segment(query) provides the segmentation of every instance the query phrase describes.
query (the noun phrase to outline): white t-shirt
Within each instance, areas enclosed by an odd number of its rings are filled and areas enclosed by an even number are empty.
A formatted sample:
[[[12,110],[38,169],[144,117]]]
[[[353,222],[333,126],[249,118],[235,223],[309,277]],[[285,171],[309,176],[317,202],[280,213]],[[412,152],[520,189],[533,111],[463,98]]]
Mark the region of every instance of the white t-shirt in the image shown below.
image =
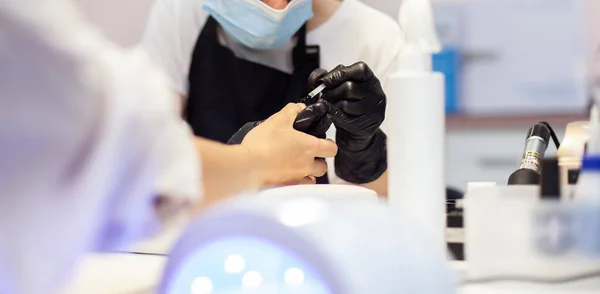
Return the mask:
[[[320,67],[329,70],[340,64],[349,65],[359,61],[364,61],[370,66],[385,88],[387,76],[395,71],[397,62],[396,58],[404,42],[403,34],[399,26],[393,19],[357,0],[343,0],[335,14],[323,24],[307,33],[307,45],[320,45],[321,62]],[[170,78],[172,88],[185,97],[188,90],[188,77],[193,53],[197,40],[209,15],[202,7],[205,2],[201,0],[157,0],[152,10],[146,32],[141,45]],[[219,42],[233,51],[237,57],[258,63],[289,73],[293,71],[291,52],[295,44],[295,40],[291,40],[281,48],[273,50],[255,50],[241,45],[229,36],[221,29],[219,33]],[[339,182],[333,170],[333,162],[329,159],[330,181],[334,183]],[[327,136],[335,139],[335,129],[331,128]]]
[[[139,52],[125,52],[105,41],[80,18],[71,0],[47,1],[0,1],[0,293],[17,293],[21,294],[56,293],[68,278],[73,265],[81,254],[90,250],[114,250],[158,229],[160,220],[156,214],[154,201],[157,194],[168,195],[174,203],[197,201],[200,192],[200,164],[194,148],[191,133],[179,116],[180,108],[164,76],[150,65],[150,60]]]

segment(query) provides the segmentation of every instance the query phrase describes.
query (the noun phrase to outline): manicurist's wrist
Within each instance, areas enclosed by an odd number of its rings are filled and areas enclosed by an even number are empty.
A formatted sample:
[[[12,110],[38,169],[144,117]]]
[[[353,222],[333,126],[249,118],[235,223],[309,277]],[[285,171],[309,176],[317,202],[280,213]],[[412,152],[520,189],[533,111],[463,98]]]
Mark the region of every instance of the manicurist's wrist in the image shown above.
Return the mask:
[[[371,135],[357,137],[350,133],[346,132],[342,132],[338,131],[336,138],[336,143],[339,149],[350,152],[359,152],[364,151],[369,148],[372,144],[373,140],[377,133],[377,132]]]
[[[334,162],[336,175],[340,178],[348,182],[356,184],[363,184],[372,182],[378,179],[387,169],[387,137],[383,131],[378,130],[373,137],[370,144],[363,150],[355,151],[346,150],[340,147]]]

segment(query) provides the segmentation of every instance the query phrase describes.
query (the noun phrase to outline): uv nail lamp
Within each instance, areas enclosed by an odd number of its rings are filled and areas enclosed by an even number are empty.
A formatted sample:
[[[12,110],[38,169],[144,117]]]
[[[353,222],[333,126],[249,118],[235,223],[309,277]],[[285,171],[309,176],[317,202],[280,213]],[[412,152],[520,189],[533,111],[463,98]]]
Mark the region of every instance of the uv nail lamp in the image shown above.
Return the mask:
[[[244,294],[248,293],[273,294],[408,294],[421,293],[436,294],[455,293],[455,280],[443,257],[433,254],[434,248],[415,226],[396,216],[383,204],[350,195],[347,201],[340,201],[338,197],[330,198],[277,194],[241,197],[216,207],[192,223],[172,251],[159,290],[159,294]]]

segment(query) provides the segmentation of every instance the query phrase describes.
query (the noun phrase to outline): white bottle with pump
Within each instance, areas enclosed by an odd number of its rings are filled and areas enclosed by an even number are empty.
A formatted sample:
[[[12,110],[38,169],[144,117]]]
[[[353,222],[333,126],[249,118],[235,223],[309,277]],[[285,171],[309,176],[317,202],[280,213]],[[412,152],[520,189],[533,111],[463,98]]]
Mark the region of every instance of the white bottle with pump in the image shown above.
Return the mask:
[[[589,132],[589,138],[586,152],[583,157],[579,177],[576,188],[575,200],[594,204],[595,205],[600,205],[600,115],[599,111],[600,101],[600,87],[596,87],[593,92],[593,95],[595,104],[592,108],[590,113]]]
[[[432,71],[432,54],[439,52],[441,48],[436,34],[431,4],[429,0],[404,0],[399,15],[399,20],[406,37],[406,43],[398,58],[397,71],[388,78],[386,90],[388,98],[387,123],[388,128],[389,172],[389,203],[398,213],[406,216],[430,235],[439,246],[441,254],[446,253],[445,231],[446,227],[445,212],[445,179],[444,168],[445,110],[444,75]]]

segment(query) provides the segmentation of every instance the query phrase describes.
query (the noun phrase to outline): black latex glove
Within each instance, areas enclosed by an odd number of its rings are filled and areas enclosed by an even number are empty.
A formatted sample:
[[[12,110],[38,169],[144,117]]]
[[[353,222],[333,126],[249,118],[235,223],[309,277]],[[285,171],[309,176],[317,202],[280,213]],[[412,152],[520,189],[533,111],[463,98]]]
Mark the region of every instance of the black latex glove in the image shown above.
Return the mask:
[[[330,127],[332,123],[332,117],[329,113],[329,107],[322,101],[318,101],[317,103],[307,106],[307,108],[300,112],[295,121],[293,127],[297,130],[314,136],[322,139],[326,139],[326,132]]]
[[[321,102],[310,105],[299,114],[296,119],[293,126],[297,130],[309,134],[322,139],[326,138],[326,132],[330,127],[332,123],[331,115],[328,112],[328,106]],[[264,121],[248,122],[243,126],[228,140],[227,144],[241,144],[245,136],[254,128]]]
[[[254,128],[263,122],[264,121],[258,121],[254,122],[249,122],[245,124],[234,134],[233,134],[227,142],[227,144],[232,145],[236,145],[241,144],[246,135]]]
[[[319,102],[327,106],[333,122],[337,129],[336,140],[338,147],[338,153],[335,158],[336,173],[340,178],[353,183],[367,183],[378,179],[387,169],[387,147],[386,136],[379,128],[385,119],[386,97],[379,80],[365,62],[359,62],[349,66],[340,65],[329,72],[322,69],[315,70],[309,77],[309,88],[313,89],[320,84],[325,84],[326,88]]]

